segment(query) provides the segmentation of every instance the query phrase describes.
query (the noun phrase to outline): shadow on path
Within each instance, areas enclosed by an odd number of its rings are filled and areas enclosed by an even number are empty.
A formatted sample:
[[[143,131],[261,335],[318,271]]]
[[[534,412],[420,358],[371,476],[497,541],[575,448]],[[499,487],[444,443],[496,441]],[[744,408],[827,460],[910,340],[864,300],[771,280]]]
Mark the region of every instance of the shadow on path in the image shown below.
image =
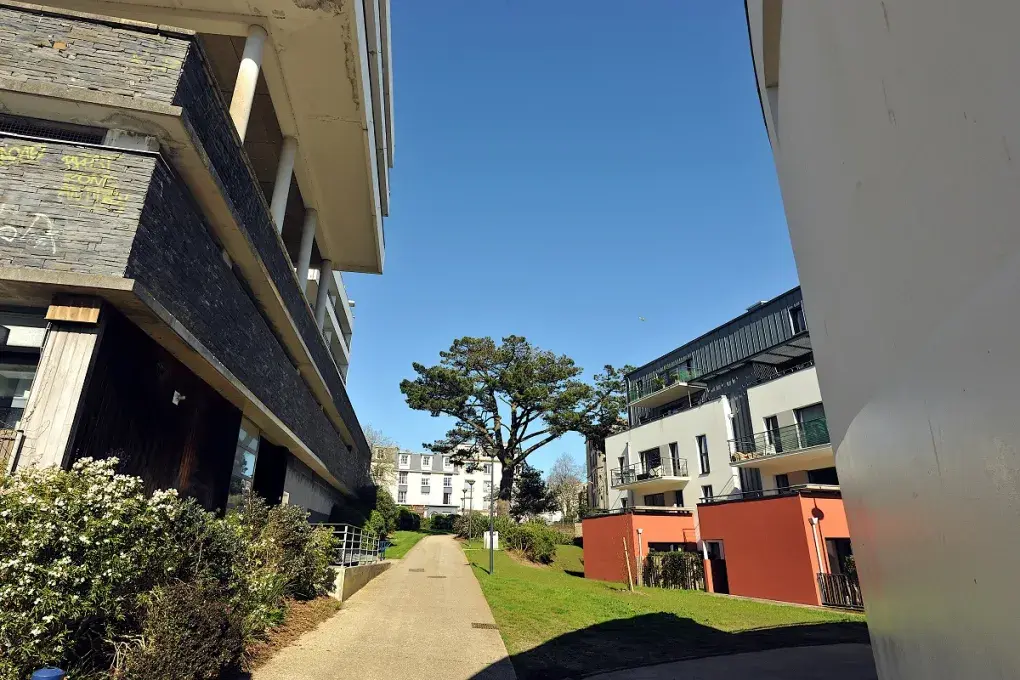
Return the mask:
[[[855,622],[799,625],[729,633],[668,613],[652,613],[625,619],[614,620],[562,635],[528,651],[510,656],[519,680],[560,680],[616,670],[690,659],[783,648],[847,643],[870,644],[866,624]],[[473,676],[474,680],[489,680],[497,670],[491,667]],[[829,674],[825,668],[819,668],[817,677],[840,680],[838,675]],[[797,673],[796,669],[789,669],[791,677],[816,677]]]

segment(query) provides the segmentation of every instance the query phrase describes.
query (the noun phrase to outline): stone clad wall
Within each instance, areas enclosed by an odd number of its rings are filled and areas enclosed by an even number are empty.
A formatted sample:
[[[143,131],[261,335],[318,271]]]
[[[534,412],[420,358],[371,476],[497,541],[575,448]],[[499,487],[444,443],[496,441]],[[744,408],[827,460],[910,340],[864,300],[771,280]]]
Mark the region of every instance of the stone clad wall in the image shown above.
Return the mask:
[[[114,150],[81,147],[59,142],[38,142],[0,134],[0,265],[123,276],[155,162],[155,156]]]
[[[15,79],[86,88],[112,94],[146,98],[170,104],[175,95],[182,65],[192,45],[186,34],[176,36],[146,31],[143,25],[127,28],[37,11],[0,6],[0,74]]]

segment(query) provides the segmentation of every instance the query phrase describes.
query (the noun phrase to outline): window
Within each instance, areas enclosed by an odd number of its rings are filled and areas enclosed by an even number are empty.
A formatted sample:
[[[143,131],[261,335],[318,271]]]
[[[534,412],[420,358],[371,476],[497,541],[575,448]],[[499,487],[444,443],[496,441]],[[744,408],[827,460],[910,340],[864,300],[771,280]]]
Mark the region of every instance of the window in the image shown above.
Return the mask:
[[[706,435],[697,435],[696,440],[698,449],[701,474],[708,474],[710,471],[710,465],[708,448]]]
[[[452,505],[452,491],[444,491],[443,496],[443,505]]]
[[[490,481],[486,480],[483,484],[484,492],[487,493],[491,492],[492,487],[492,483]]]
[[[405,469],[410,467],[410,454],[399,454],[399,468]]]
[[[682,489],[675,490],[675,503],[677,507],[684,507],[684,498]]]
[[[10,363],[0,365],[0,429],[17,429],[29,398],[30,390],[36,371],[35,365],[30,364]]]
[[[639,453],[640,459],[645,472],[652,470],[661,466],[661,458],[660,449],[657,447],[652,449],[646,450]]]
[[[448,474],[444,476],[443,485],[445,489],[452,488],[453,480],[453,476]]]
[[[712,485],[705,485],[701,487],[702,491],[702,499],[707,501],[714,499],[714,493]]]
[[[422,470],[427,470],[432,468],[432,456],[427,455],[423,455],[421,459],[421,466]]]
[[[775,485],[778,490],[787,489],[790,487],[790,483],[788,474],[779,474],[775,476]]]
[[[443,456],[442,463],[443,461],[443,466],[444,470],[453,470],[453,464],[449,456]]]
[[[621,503],[621,508],[627,508],[628,504],[628,502],[627,498],[622,498],[620,499]]]
[[[837,470],[834,466],[820,469],[812,470],[807,470],[808,478],[808,483],[812,484],[827,485],[839,485]]]
[[[741,490],[750,497],[761,497],[762,485],[762,480],[761,473],[759,468],[740,468],[740,478]]]
[[[240,501],[243,494],[251,491],[256,464],[260,437],[260,432],[256,426],[245,418],[242,417],[235,452],[233,469],[231,475],[227,504],[228,510]]]
[[[781,453],[784,449],[777,415],[772,415],[764,418],[766,434],[767,453]]]
[[[398,495],[397,502],[402,504],[406,502],[407,494],[407,490],[399,490]]]
[[[488,475],[492,474],[492,465],[491,463],[487,463],[483,465],[483,474]]]
[[[795,335],[806,331],[806,322],[802,306],[800,304],[790,308],[789,312],[791,323],[792,331]]]
[[[661,507],[665,507],[665,497],[664,493],[656,493],[658,494],[644,495],[644,505],[648,506]]]
[[[805,448],[827,444],[830,440],[827,428],[824,407],[820,402],[794,411],[797,423],[799,442],[800,447]]]
[[[407,485],[408,481],[408,471],[401,471],[398,475],[398,485]]]
[[[421,488],[423,494],[428,494],[430,487],[430,474],[421,474]]]

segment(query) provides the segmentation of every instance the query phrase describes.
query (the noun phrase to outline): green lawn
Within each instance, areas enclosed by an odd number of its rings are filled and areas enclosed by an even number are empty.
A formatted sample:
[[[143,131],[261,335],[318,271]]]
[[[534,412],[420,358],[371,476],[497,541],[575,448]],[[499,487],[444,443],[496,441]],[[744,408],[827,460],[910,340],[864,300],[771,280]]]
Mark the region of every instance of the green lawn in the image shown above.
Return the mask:
[[[388,539],[392,544],[386,551],[385,557],[388,559],[398,559],[404,557],[408,551],[422,539],[426,536],[431,535],[429,532],[409,531],[397,531],[390,535]]]
[[[743,600],[701,592],[645,588],[630,594],[625,586],[584,579],[581,547],[559,546],[555,564],[545,567],[526,565],[502,552],[496,554],[494,577],[488,575],[488,551],[466,550],[521,680],[567,678],[607,670],[689,658],[789,646],[835,642],[869,642],[863,615]],[[476,540],[468,548],[481,547]]]

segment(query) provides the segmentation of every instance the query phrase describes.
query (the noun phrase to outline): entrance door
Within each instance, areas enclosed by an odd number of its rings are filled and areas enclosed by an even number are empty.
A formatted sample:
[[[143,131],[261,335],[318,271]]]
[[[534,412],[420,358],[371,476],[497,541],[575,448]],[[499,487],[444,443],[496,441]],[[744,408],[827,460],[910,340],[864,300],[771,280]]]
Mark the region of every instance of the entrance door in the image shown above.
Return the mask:
[[[714,593],[729,594],[728,577],[723,548],[722,541],[706,541],[705,545],[711,572],[713,588]]]

